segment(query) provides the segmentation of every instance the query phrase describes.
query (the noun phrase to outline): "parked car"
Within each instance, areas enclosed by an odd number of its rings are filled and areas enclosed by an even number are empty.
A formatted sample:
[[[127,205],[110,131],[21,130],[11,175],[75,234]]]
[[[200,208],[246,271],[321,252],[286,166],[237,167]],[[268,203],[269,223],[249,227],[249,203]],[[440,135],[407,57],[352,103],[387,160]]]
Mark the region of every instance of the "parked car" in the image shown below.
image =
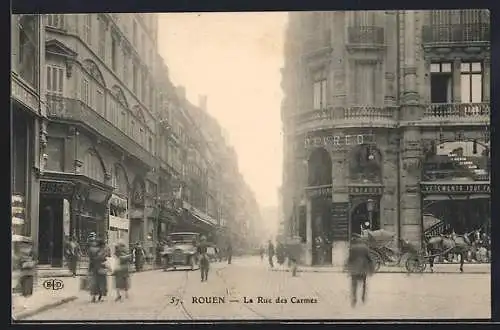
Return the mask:
[[[196,247],[196,242],[198,242],[200,234],[193,232],[179,232],[177,233],[172,233],[167,236],[168,245],[165,245],[161,254],[163,261],[163,266],[165,271],[171,268],[175,269],[178,267],[190,267],[191,271],[198,268],[198,255]]]

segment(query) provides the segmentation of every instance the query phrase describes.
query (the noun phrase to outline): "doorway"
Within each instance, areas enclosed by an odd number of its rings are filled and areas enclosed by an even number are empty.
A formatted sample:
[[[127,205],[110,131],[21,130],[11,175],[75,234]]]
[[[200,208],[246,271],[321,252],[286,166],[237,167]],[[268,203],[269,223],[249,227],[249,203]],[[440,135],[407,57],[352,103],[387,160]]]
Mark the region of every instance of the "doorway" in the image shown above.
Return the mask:
[[[332,253],[331,208],[331,197],[318,197],[312,199],[312,228],[313,250],[313,265],[323,265],[332,263]]]
[[[38,262],[42,265],[50,265],[53,267],[63,267],[63,216],[63,198],[57,198],[41,196],[40,200],[39,215],[39,232],[38,239],[39,243],[38,254]]]
[[[376,230],[380,229],[380,207],[379,209],[380,198],[376,197],[364,199],[353,205],[355,205],[351,213],[351,235],[356,234],[361,235],[361,228],[366,222],[370,223],[369,230]],[[370,207],[369,206],[370,202],[372,204],[371,211],[369,211]],[[371,202],[368,201],[371,200]]]

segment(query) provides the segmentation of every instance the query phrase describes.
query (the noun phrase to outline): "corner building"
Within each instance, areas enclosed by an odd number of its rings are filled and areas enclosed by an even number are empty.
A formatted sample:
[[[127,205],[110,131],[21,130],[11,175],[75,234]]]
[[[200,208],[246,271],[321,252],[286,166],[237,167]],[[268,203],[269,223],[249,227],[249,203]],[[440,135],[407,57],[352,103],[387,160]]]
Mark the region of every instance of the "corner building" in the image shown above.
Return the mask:
[[[350,237],[360,232],[362,223],[369,222],[372,229],[384,229],[394,232],[396,236],[421,245],[425,237],[452,230],[462,234],[479,228],[489,233],[490,211],[490,22],[488,10],[444,10],[438,11],[392,11],[306,12],[289,14],[285,45],[285,65],[282,71],[282,85],[285,95],[281,109],[284,133],[283,209],[287,235],[301,241],[303,249],[303,262],[308,265],[322,263],[342,263]],[[320,235],[325,240],[322,259],[315,243]]]

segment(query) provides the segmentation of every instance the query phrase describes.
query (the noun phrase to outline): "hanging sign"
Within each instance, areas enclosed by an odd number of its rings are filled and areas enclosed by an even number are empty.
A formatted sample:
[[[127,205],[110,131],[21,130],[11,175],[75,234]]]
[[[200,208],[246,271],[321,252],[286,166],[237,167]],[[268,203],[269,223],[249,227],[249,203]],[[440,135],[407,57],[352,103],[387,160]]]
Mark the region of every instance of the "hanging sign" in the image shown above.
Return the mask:
[[[473,183],[468,183],[466,184],[421,184],[421,192],[426,194],[435,193],[460,193],[464,194],[475,193],[483,193],[490,194],[490,183],[485,184],[483,183],[479,184]]]

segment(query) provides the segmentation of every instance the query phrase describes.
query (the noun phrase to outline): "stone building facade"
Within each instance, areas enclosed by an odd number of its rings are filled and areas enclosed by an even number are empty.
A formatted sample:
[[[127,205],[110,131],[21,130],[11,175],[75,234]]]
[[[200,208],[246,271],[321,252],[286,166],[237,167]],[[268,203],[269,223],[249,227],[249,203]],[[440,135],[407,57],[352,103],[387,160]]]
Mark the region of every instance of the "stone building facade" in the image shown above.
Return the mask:
[[[217,163],[225,162],[222,156],[206,153],[208,143],[203,126],[197,125],[198,107],[190,104],[170,80],[167,68],[157,49],[157,14],[63,14],[33,15],[35,21],[26,21],[25,26],[38,24],[40,28],[28,31],[33,37],[40,57],[25,56],[34,53],[22,29],[13,29],[12,109],[15,115],[32,113],[21,131],[18,119],[14,141],[27,148],[13,154],[20,163],[13,164],[13,168],[24,168],[26,172],[16,174],[13,186],[16,199],[27,205],[31,226],[21,230],[33,240],[39,264],[56,267],[63,266],[64,237],[73,236],[80,242],[84,255],[88,236],[92,231],[112,245],[120,240],[131,243],[141,242],[147,252],[153,254],[157,244],[167,233],[175,231],[196,231],[209,234],[221,226],[220,210],[225,209],[224,200],[208,197],[217,195],[217,188],[222,186]],[[209,172],[215,182],[208,183]],[[21,106],[32,109],[20,111]],[[232,220],[228,214],[227,223]]]
[[[426,232],[431,229],[441,230],[453,215],[428,210],[431,204],[440,205],[443,200],[459,200],[468,195],[481,200],[484,212],[463,219],[462,224],[451,224],[462,231],[474,228],[469,218],[489,218],[489,206],[490,62],[489,12],[485,10],[458,10],[454,11],[375,11],[290,13],[285,42],[285,65],[282,71],[282,87],[285,93],[281,111],[284,129],[283,209],[288,235],[295,237],[303,243],[305,263],[341,262],[350,237],[361,232],[361,228],[367,221],[372,229],[385,229],[395,233],[397,237],[420,245]],[[434,223],[428,223],[429,216],[435,218]]]

